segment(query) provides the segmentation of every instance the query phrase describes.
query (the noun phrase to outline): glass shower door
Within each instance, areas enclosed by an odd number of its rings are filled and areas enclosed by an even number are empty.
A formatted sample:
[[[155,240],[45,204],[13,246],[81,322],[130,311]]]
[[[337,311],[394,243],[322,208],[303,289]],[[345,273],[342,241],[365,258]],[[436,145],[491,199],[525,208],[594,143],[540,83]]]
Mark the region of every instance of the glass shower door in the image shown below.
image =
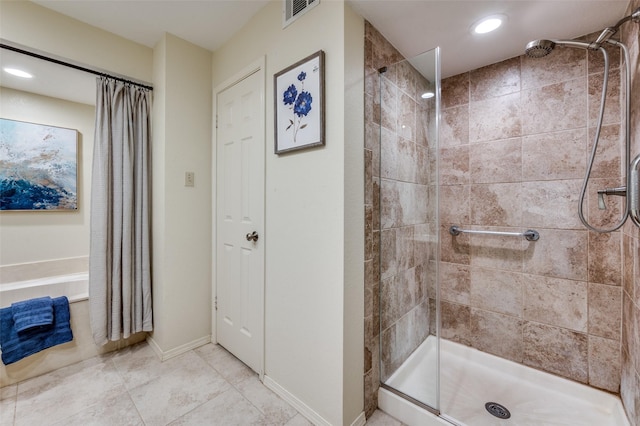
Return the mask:
[[[440,87],[439,52],[437,48],[411,59],[392,64],[380,70],[380,240],[380,374],[382,387],[432,411],[439,411],[439,361],[437,276],[438,244],[438,139],[439,91]]]

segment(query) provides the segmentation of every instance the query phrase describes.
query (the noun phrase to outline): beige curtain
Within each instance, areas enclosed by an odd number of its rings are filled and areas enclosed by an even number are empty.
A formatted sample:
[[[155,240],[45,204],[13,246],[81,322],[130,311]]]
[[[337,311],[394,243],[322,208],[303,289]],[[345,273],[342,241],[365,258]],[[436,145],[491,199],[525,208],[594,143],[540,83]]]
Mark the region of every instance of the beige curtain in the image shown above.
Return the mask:
[[[152,330],[152,298],[151,293],[150,236],[150,115],[151,94],[150,90],[104,77],[98,77],[97,84],[96,118],[92,178],[89,278],[90,314],[94,341],[101,345],[111,341],[129,337],[133,333]]]

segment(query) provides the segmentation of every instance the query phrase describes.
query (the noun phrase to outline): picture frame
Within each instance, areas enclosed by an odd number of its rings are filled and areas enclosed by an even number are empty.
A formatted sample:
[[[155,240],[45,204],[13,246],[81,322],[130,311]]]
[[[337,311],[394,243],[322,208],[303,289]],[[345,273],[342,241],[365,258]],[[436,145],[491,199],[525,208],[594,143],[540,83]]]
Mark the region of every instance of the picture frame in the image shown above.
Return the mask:
[[[78,131],[74,129],[0,118],[0,189],[0,211],[78,211]]]
[[[275,154],[281,154],[307,148],[325,145],[325,109],[324,76],[324,51],[320,50],[312,54],[284,69],[274,75],[274,115],[275,119],[274,128]]]

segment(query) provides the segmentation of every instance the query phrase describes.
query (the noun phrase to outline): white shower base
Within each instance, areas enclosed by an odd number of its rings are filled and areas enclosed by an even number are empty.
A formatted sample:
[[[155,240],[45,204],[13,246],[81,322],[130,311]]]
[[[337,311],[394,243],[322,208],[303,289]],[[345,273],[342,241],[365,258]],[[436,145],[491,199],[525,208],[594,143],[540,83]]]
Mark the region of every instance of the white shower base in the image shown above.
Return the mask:
[[[513,362],[443,339],[441,343],[441,418],[409,402],[382,388],[379,392],[379,407],[390,415],[411,426],[435,426],[455,424],[474,426],[516,425],[521,426],[630,426],[619,398],[611,394]],[[434,382],[436,375],[436,339],[431,335],[389,379],[385,384],[422,402],[435,401],[436,396]],[[506,407],[511,412],[511,419],[500,419],[489,414],[484,408],[485,402],[496,402]]]

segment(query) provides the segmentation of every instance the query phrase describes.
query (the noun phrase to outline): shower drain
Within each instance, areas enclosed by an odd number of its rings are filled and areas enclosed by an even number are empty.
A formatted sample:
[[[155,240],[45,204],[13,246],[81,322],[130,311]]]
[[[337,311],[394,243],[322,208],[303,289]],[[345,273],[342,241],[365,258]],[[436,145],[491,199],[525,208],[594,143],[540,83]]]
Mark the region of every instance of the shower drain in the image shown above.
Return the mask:
[[[485,409],[492,415],[498,418],[503,419],[507,419],[511,417],[511,415],[508,409],[500,404],[493,402],[487,402],[485,405]]]

